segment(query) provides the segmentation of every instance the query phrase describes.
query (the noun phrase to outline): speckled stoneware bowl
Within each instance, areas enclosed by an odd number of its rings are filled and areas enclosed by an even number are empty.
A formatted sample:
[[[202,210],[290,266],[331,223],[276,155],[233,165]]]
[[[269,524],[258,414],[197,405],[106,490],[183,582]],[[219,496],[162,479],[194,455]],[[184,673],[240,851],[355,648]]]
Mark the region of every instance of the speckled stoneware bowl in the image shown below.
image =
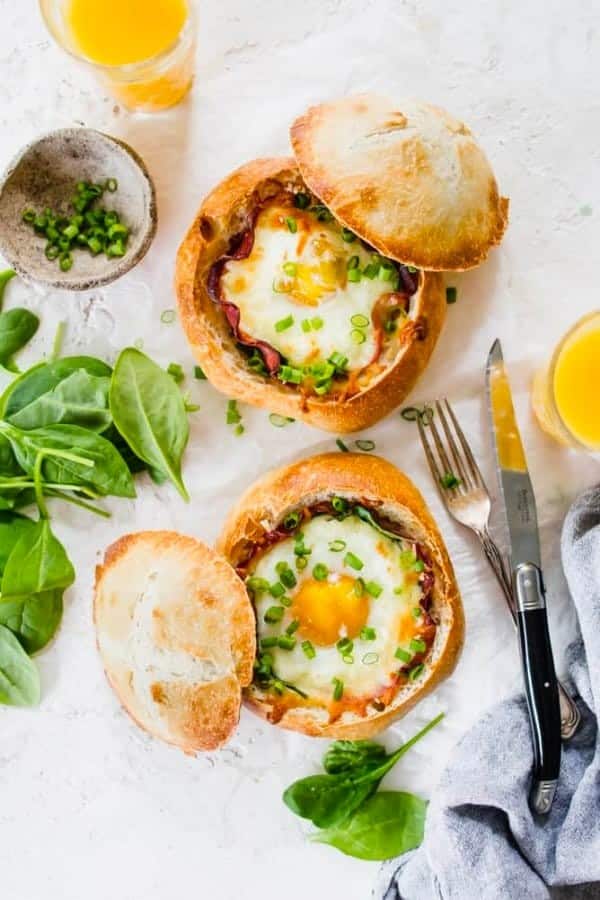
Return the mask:
[[[10,164],[0,184],[0,252],[19,274],[48,286],[75,291],[88,290],[114,281],[138,263],[148,250],[156,231],[157,215],[154,185],[143,161],[130,146],[114,138],[89,128],[65,128],[45,135],[26,146]],[[119,258],[108,258],[102,253],[94,257],[87,250],[73,249],[73,267],[65,273],[60,270],[57,260],[48,260],[45,255],[46,237],[35,234],[31,226],[22,221],[22,211],[30,208],[40,212],[48,207],[70,217],[73,213],[70,201],[78,181],[103,183],[111,177],[118,181],[118,189],[113,193],[105,193],[97,204],[117,211],[122,221],[131,229],[126,254]]]

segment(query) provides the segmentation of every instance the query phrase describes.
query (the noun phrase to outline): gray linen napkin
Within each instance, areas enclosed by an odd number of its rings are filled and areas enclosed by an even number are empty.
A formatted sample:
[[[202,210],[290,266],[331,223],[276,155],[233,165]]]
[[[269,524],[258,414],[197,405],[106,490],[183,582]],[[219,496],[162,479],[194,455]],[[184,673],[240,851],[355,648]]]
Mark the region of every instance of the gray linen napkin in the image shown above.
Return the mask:
[[[384,866],[375,896],[381,900],[531,900],[600,898],[600,751],[596,715],[600,707],[600,485],[580,496],[566,517],[562,537],[562,560],[569,588],[577,610],[580,634],[567,651],[567,668],[583,720],[575,737],[563,747],[560,781],[552,812],[542,821],[531,814],[527,801],[532,756],[525,700],[521,696],[509,699],[489,711],[459,743],[430,801],[423,847]]]

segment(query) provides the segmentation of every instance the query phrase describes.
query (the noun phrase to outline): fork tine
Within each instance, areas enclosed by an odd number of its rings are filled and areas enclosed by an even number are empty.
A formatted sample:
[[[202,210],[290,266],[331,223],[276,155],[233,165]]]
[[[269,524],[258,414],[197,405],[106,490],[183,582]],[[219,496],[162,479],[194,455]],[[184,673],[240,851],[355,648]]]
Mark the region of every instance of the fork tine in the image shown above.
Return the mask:
[[[443,475],[452,472],[452,468],[445,449],[440,437],[440,434],[433,419],[429,422],[429,427],[442,465],[444,469]],[[444,488],[447,490],[452,490],[455,488]]]
[[[434,481],[443,496],[443,492],[441,480],[442,476],[440,472],[428,439],[425,433],[424,426],[420,417],[417,417],[417,424],[421,441],[429,466]]]
[[[459,487],[463,489],[461,492],[473,486],[471,477],[467,470],[466,463],[463,466],[463,461],[450,427],[449,427],[447,419],[440,401],[436,401],[436,409],[448,442],[457,472],[461,480]]]
[[[452,421],[460,443],[468,462],[472,476],[479,487],[487,490],[485,482],[464,434],[458,422],[451,406],[448,400],[444,399],[447,411]]]

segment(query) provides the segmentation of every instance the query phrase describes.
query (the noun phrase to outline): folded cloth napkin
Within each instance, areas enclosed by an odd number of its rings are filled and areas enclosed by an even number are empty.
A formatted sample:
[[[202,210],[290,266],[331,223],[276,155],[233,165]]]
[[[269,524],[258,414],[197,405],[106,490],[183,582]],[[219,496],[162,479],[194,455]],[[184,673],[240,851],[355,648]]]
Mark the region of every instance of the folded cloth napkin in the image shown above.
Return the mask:
[[[600,485],[582,495],[572,507],[565,521],[562,537],[563,566],[579,620],[579,636],[567,650],[567,664],[573,693],[583,717],[577,733],[563,748],[559,786],[551,813],[542,820],[532,815],[528,803],[532,759],[527,712],[524,697],[511,698],[489,711],[458,745],[429,805],[424,844],[417,850],[384,866],[375,896],[381,900],[531,900],[600,898],[600,747],[596,717],[600,707]]]

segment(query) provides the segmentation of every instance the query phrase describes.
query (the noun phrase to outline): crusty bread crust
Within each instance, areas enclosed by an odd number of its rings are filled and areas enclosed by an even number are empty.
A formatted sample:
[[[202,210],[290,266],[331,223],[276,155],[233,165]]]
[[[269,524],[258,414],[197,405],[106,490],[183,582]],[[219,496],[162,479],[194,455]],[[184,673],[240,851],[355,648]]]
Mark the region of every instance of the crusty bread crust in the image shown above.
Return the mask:
[[[242,688],[250,683],[256,650],[254,614],[243,583],[227,563],[211,549],[195,539],[168,531],[148,531],[123,536],[107,549],[103,564],[96,568],[94,615],[98,646],[109,682],[128,713],[143,730],[187,752],[215,749],[227,741],[238,724]]]
[[[304,183],[293,158],[255,159],[224,179],[206,198],[178,251],[175,280],[180,319],[195,357],[214,386],[228,396],[285,416],[303,420],[322,429],[343,433],[359,430],[372,425],[399,405],[410,391],[427,364],[435,346],[446,315],[446,300],[442,277],[438,273],[421,272],[419,289],[412,299],[414,327],[407,325],[401,347],[394,362],[369,384],[366,389],[345,400],[314,396],[305,397],[292,385],[285,385],[274,379],[250,371],[221,309],[210,298],[205,284],[212,264],[226,253],[231,237],[248,226],[250,211],[260,202],[274,196],[283,189],[304,189]]]
[[[403,715],[453,671],[463,643],[464,633],[464,614],[456,580],[444,542],[422,496],[409,479],[386,460],[372,455],[334,453],[316,456],[270,472],[255,483],[244,493],[228,517],[217,543],[217,549],[235,567],[246,559],[250,549],[291,511],[333,495],[360,500],[379,510],[384,516],[400,524],[406,534],[420,543],[431,558],[435,579],[432,602],[439,621],[433,646],[422,676],[401,688],[390,706],[381,712],[371,709],[365,718],[349,712],[331,724],[321,711],[310,707],[299,707],[288,710],[278,724],[286,728],[321,737],[359,739],[373,736]],[[252,683],[244,692],[245,701],[251,709],[267,719],[276,699]]]
[[[340,221],[385,255],[426,270],[464,270],[480,264],[491,247],[500,242],[508,221],[508,199],[499,196],[496,180],[487,159],[467,127],[437,107],[414,101],[395,103],[377,95],[362,94],[311,107],[291,125],[291,142],[300,170],[308,185]]]

